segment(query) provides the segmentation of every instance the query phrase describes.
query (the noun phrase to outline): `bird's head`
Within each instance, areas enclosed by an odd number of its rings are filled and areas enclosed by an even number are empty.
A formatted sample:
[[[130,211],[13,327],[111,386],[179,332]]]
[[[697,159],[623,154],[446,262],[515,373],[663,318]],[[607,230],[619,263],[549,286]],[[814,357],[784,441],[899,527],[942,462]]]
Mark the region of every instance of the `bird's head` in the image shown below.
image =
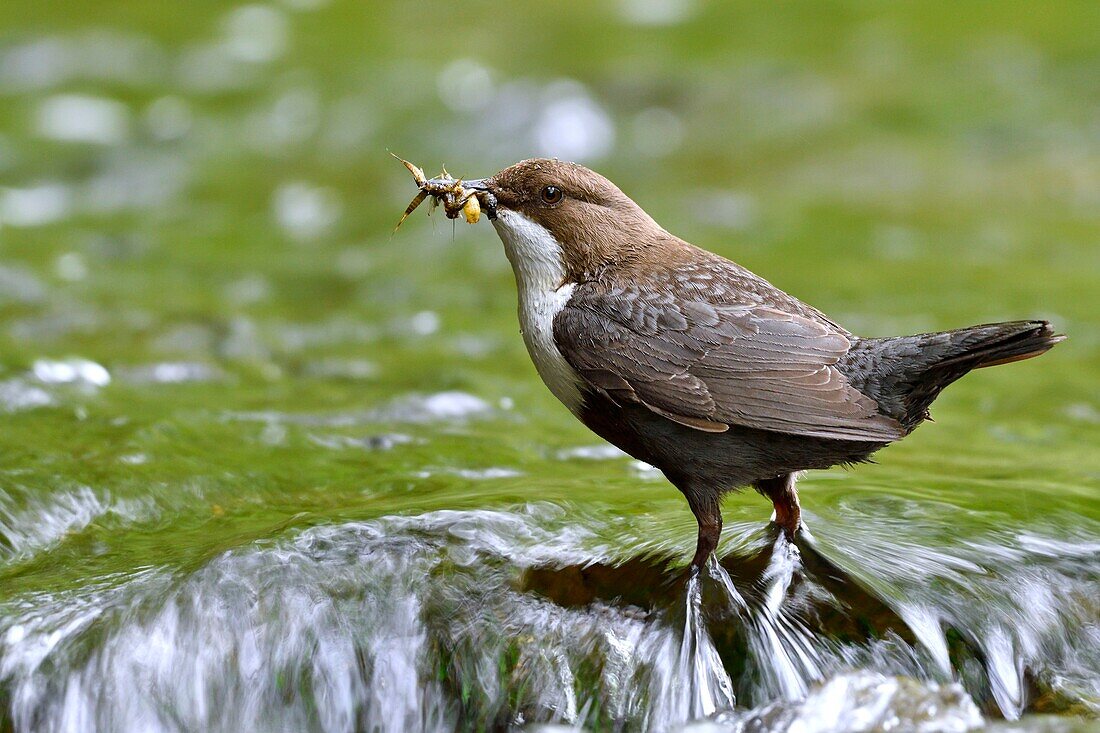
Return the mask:
[[[607,178],[579,164],[541,158],[520,161],[489,178],[463,182],[464,187],[478,190],[482,205],[504,243],[508,256],[517,272],[537,266],[551,266],[557,259],[566,281],[578,281],[595,275],[608,266],[622,262],[664,232],[650,216]]]

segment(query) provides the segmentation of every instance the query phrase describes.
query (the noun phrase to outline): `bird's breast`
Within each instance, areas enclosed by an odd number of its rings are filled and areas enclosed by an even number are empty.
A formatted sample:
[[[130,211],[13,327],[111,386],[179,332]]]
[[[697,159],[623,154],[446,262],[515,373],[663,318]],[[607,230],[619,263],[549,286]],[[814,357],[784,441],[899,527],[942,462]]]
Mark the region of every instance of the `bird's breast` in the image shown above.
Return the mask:
[[[553,328],[554,318],[567,303],[575,286],[571,284],[554,291],[525,292],[521,290],[519,296],[519,317],[523,339],[538,373],[551,392],[574,413],[580,409],[582,401],[579,376],[562,355],[554,339]]]
[[[564,358],[554,339],[553,327],[554,319],[568,303],[575,287],[572,283],[562,285],[565,275],[560,246],[548,230],[519,213],[512,211],[501,211],[494,223],[514,272],[517,286],[519,320],[523,339],[538,373],[551,392],[576,415],[582,407],[581,378]]]

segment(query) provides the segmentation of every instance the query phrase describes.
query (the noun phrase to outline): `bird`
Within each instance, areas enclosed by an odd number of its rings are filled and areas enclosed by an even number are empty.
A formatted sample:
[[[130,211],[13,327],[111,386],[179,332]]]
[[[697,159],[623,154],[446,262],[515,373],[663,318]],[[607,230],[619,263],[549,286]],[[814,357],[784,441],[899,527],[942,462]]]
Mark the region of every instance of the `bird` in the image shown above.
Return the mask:
[[[929,406],[945,387],[972,370],[1039,356],[1064,339],[1043,319],[1006,322],[901,337],[859,338],[821,312],[732,261],[673,236],[607,178],[580,164],[545,158],[523,160],[488,178],[453,182],[448,176],[436,189],[448,191],[448,216],[457,217],[463,202],[453,192],[476,198],[499,236],[515,277],[521,335],[539,376],[556,398],[591,431],[636,459],[655,466],[684,496],[699,526],[691,570],[702,570],[715,550],[722,530],[721,500],[724,494],[750,486],[772,502],[780,534],[793,541],[803,526],[796,481],[802,471],[866,462],[877,450],[904,438],[929,417]]]

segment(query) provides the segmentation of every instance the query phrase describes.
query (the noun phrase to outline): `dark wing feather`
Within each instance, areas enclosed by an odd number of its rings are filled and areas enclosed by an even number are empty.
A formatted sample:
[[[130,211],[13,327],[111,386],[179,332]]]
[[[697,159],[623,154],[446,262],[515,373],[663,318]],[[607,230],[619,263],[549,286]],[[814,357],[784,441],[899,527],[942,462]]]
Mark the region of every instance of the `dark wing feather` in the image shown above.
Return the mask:
[[[848,335],[811,310],[793,314],[755,296],[740,303],[735,295],[690,286],[690,278],[681,273],[643,289],[630,282],[607,286],[592,282],[579,285],[554,322],[554,338],[566,361],[592,386],[619,403],[639,403],[662,416],[698,430],[721,433],[731,425],[823,438],[884,442],[900,438],[905,432],[895,420],[879,413],[877,402],[855,389],[834,365],[851,347]]]

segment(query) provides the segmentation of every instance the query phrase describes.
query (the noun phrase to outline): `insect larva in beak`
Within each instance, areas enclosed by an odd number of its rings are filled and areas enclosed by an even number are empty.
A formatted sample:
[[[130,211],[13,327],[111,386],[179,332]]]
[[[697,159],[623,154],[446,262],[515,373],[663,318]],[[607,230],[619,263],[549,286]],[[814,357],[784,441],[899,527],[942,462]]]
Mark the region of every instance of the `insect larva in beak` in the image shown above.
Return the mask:
[[[481,209],[479,201],[475,193],[468,198],[463,206],[463,210],[467,223],[474,224],[478,222],[480,217]]]

